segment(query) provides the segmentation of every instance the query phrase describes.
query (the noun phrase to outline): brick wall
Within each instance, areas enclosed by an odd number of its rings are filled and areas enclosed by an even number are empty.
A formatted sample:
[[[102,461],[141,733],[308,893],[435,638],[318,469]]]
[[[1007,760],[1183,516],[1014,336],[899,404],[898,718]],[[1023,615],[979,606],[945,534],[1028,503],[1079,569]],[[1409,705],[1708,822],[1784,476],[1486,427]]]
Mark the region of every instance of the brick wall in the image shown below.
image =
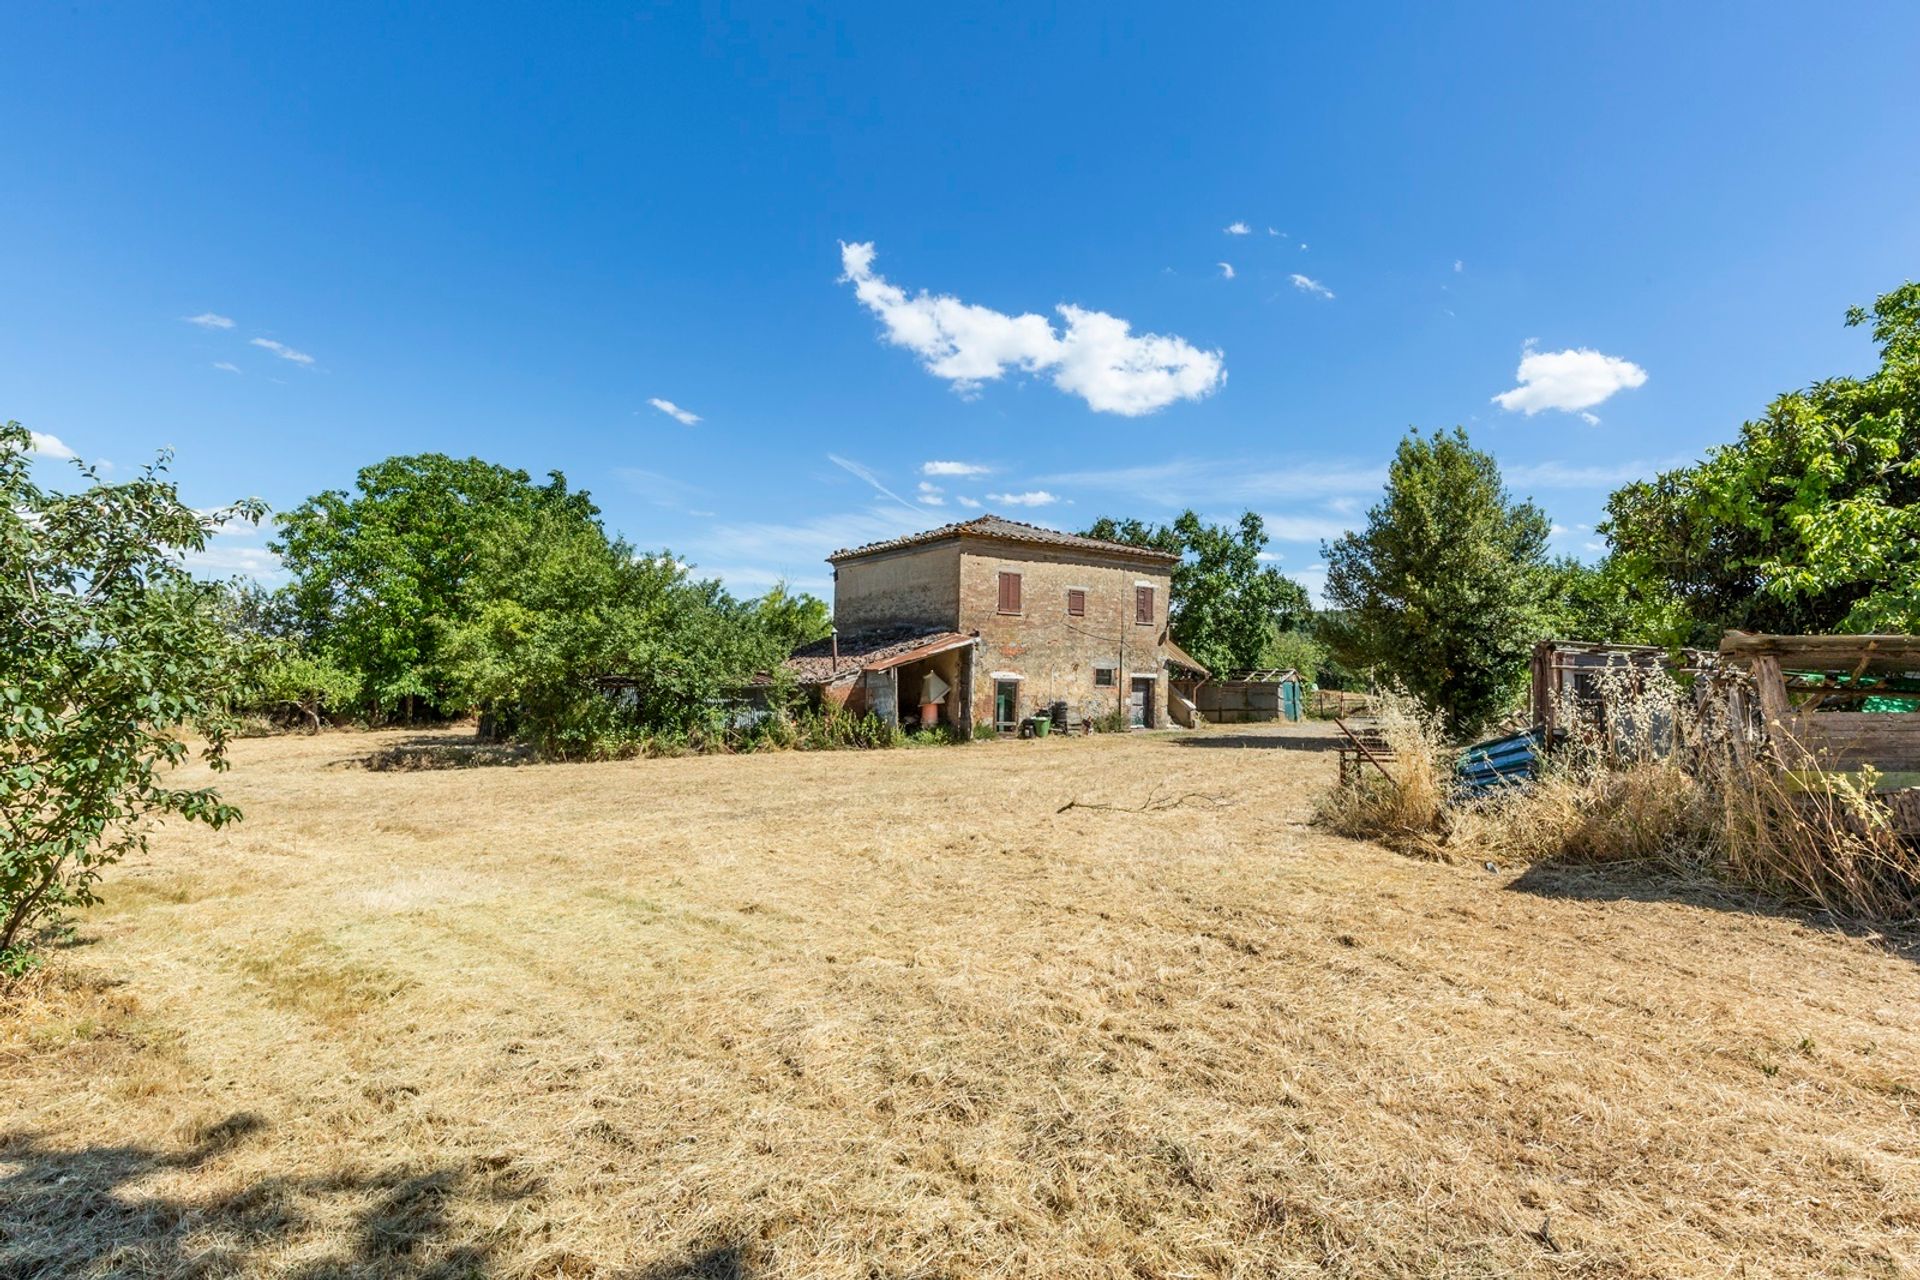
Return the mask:
[[[931,630],[955,628],[959,592],[959,543],[955,540],[921,547],[881,553],[836,566],[834,594],[834,623],[843,633],[854,634],[866,629],[911,624]]]
[[[958,629],[981,633],[975,653],[972,712],[975,723],[993,723],[996,672],[1019,677],[1017,717],[1032,715],[1061,698],[1079,715],[1097,718],[1125,705],[1133,675],[1149,676],[1155,681],[1149,699],[1153,724],[1167,725],[1167,686],[1158,639],[1166,629],[1170,568],[1166,564],[978,539],[964,539],[958,559]],[[1021,576],[1020,613],[1011,615],[1001,613],[999,574],[1005,570]],[[1144,624],[1136,622],[1136,584],[1152,587],[1152,621]],[[1085,617],[1068,614],[1068,591],[1085,592]],[[1116,673],[1111,688],[1095,685],[1095,671],[1104,665]]]

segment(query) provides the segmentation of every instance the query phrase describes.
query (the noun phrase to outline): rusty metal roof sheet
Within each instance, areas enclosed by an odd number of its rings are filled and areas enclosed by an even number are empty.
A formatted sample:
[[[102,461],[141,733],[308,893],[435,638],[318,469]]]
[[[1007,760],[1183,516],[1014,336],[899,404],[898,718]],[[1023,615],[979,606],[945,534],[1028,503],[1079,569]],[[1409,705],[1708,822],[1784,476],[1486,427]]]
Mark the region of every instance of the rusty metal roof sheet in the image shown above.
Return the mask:
[[[1122,555],[1169,565],[1179,559],[1178,555],[1143,547],[1085,537],[988,514],[976,518],[897,538],[871,543],[857,548],[837,550],[826,558],[830,563],[960,537],[971,537]]]

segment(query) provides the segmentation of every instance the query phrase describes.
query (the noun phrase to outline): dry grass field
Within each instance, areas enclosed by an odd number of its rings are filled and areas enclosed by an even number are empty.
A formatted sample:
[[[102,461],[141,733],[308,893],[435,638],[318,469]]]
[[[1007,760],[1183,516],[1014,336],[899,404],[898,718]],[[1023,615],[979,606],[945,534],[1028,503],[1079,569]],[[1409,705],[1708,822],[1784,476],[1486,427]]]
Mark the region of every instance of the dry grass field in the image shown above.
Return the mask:
[[[243,741],[225,786],[249,816],[231,831],[165,830],[150,856],[115,870],[72,946],[0,1008],[0,1275],[389,1277],[1478,1276],[1884,1276],[1920,1274],[1920,973],[1896,940],[1833,931],[1732,897],[1588,874],[1422,864],[1304,826],[1311,794],[1333,771],[1306,731],[975,745],[958,749],[373,772],[356,761],[404,734]]]

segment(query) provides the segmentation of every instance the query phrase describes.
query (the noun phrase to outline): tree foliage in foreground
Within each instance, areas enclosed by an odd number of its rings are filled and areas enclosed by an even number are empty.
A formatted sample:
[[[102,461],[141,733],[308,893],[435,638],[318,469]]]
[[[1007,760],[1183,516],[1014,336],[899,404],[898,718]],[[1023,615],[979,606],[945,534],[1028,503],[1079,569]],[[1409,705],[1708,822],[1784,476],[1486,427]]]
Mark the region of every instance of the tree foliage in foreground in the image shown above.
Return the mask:
[[[1159,550],[1182,556],[1173,568],[1169,604],[1170,630],[1177,644],[1214,672],[1271,665],[1275,636],[1304,624],[1312,609],[1304,587],[1261,559],[1269,540],[1260,515],[1246,511],[1235,526],[1208,525],[1189,509],[1168,525],[1153,525],[1134,519],[1098,518],[1083,536]]]
[[[82,467],[87,486],[72,495],[41,490],[30,477],[31,436],[18,423],[0,428],[0,824],[0,965],[16,968],[24,961],[24,940],[37,927],[90,902],[102,868],[145,846],[148,820],[169,813],[218,827],[240,816],[211,789],[175,786],[170,772],[190,755],[182,730],[203,735],[202,759],[222,769],[230,724],[226,710],[248,663],[223,623],[220,586],[194,581],[181,565],[183,555],[203,549],[211,532],[229,518],[258,519],[263,509],[251,502],[207,516],[183,504],[165,473],[165,458],[126,483],[108,484]]]
[[[1857,307],[1846,316],[1849,327],[1870,324],[1881,366],[1865,378],[1835,377],[1778,397],[1760,418],[1743,425],[1737,442],[1711,451],[1700,464],[1626,486],[1611,495],[1603,531],[1613,544],[1612,565],[1635,600],[1643,628],[1672,643],[1714,643],[1728,626],[1767,632],[1912,631],[1920,624],[1920,285],[1909,283],[1878,298],[1870,313]]]
[[[1403,438],[1390,468],[1385,496],[1368,514],[1366,526],[1323,548],[1328,564],[1327,599],[1342,614],[1326,631],[1337,658],[1351,667],[1373,669],[1394,680],[1445,718],[1450,733],[1464,737],[1476,732],[1511,703],[1533,644],[1548,628],[1553,606],[1546,596],[1548,519],[1532,502],[1513,502],[1490,455],[1472,448],[1464,430]]]

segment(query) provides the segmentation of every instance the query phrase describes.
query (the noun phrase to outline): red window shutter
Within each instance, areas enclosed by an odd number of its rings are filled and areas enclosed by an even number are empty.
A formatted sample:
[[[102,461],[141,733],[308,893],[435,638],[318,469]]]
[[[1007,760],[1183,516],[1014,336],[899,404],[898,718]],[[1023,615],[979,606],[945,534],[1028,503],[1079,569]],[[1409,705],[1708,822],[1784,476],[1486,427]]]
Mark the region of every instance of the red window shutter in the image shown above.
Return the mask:
[[[1002,613],[1017,614],[1021,612],[1021,574],[1002,571],[998,577],[998,611]]]
[[[1154,589],[1150,587],[1136,587],[1136,623],[1150,626],[1154,620]]]
[[[1080,590],[1069,590],[1067,594],[1067,611],[1070,616],[1080,617],[1085,615],[1085,592]]]

